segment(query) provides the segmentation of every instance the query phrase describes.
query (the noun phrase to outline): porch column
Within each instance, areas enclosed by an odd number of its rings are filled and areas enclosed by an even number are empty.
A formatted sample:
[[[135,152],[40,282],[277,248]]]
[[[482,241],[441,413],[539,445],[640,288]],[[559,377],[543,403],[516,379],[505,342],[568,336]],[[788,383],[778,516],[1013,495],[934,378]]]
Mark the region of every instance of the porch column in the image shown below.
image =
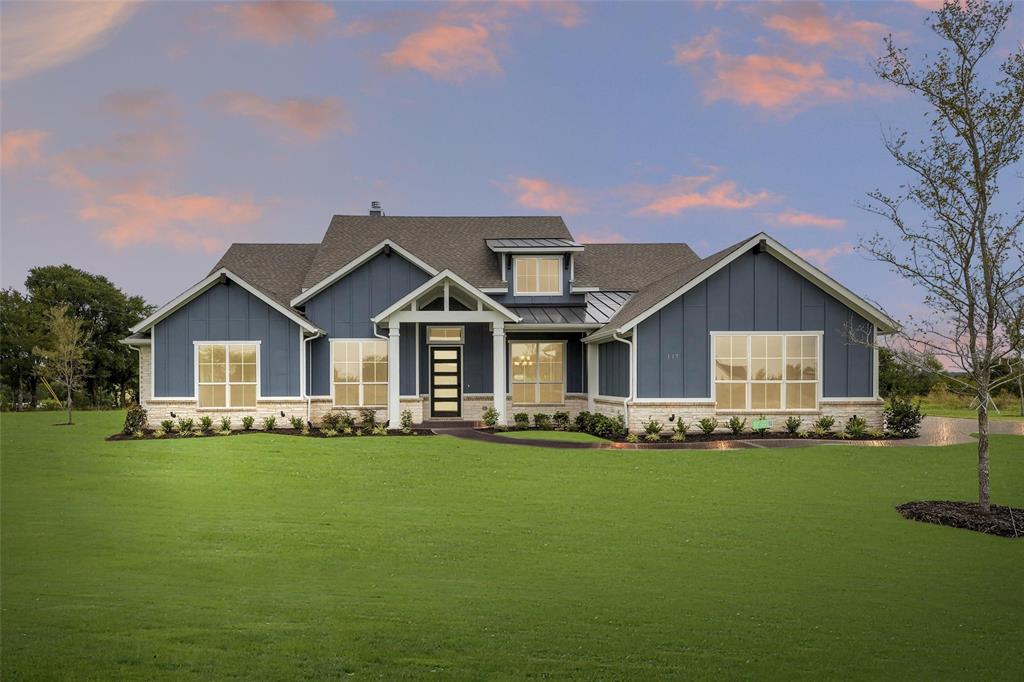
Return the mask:
[[[492,326],[493,346],[493,387],[494,407],[498,414],[498,424],[503,425],[507,424],[506,403],[506,398],[505,341],[504,321],[495,321]]]
[[[595,412],[595,396],[599,394],[599,346],[596,342],[585,345],[586,351],[586,356],[588,399],[588,411]]]
[[[389,321],[388,354],[388,414],[389,428],[397,429],[400,425],[400,323],[396,321]]]

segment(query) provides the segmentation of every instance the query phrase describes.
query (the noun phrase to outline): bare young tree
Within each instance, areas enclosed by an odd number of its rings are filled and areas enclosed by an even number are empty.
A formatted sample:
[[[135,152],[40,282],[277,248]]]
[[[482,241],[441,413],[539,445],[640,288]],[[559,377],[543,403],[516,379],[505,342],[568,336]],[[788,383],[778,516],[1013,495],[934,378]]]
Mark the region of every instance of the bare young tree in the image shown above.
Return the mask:
[[[37,347],[32,351],[41,358],[40,370],[45,376],[57,381],[65,386],[67,394],[67,424],[72,424],[72,404],[73,392],[81,385],[87,364],[85,358],[90,343],[90,335],[84,328],[84,320],[68,315],[68,306],[64,304],[50,308],[46,313],[45,325],[50,347]]]
[[[1011,3],[980,0],[948,1],[928,18],[931,29],[945,42],[941,51],[918,67],[913,64],[906,50],[897,46],[891,35],[886,40],[886,52],[876,63],[876,75],[927,102],[930,135],[916,144],[910,144],[906,131],[885,135],[885,148],[898,164],[909,172],[910,181],[893,194],[875,190],[864,207],[893,223],[902,249],[880,233],[861,244],[861,248],[924,291],[929,313],[925,320],[910,320],[900,332],[904,342],[944,358],[963,372],[961,390],[970,393],[977,405],[979,505],[984,512],[990,512],[989,471],[989,409],[992,393],[1000,380],[993,381],[993,368],[1013,352],[1013,330],[1005,328],[1008,321],[1020,318],[1009,308],[1018,304],[1024,281],[1024,250],[1021,233],[1024,216],[1019,200],[1024,194],[1018,186],[1010,194],[1009,208],[998,202],[1001,175],[1020,161],[1024,136],[1024,52],[1019,41],[1000,65],[998,74],[983,72],[983,65],[1007,25]]]

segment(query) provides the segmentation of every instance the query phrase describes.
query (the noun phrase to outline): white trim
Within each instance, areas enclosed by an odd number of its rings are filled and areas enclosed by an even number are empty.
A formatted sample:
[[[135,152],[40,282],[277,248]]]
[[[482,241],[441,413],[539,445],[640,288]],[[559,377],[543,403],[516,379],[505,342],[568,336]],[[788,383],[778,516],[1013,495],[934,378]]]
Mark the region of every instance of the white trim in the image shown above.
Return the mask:
[[[602,326],[599,324],[585,324],[555,323],[548,324],[540,323],[519,323],[509,327],[509,331],[576,331],[583,332]]]
[[[135,347],[146,346],[151,344],[151,339],[137,339],[125,338],[123,339],[119,339],[117,342],[130,347]]]
[[[600,287],[594,286],[570,286],[570,293],[591,293],[598,292],[602,291]]]
[[[489,247],[492,252],[500,254],[562,254],[585,251],[582,245],[577,246],[539,247],[530,247],[526,246],[518,247]]]
[[[438,274],[437,270],[397,244],[389,239],[386,239],[349,262],[333,273],[329,275],[301,293],[290,301],[291,306],[300,306],[318,293],[374,257],[387,246],[409,261],[416,265],[432,276]]]
[[[557,292],[547,291],[525,292],[520,291],[519,275],[517,267],[519,260],[555,260],[552,256],[524,255],[514,255],[512,259],[513,287],[513,295],[527,297],[539,297],[562,296],[564,291],[564,285],[562,273],[564,266],[564,257],[557,258],[558,264],[558,288]],[[537,275],[537,282],[539,287],[540,277],[539,264],[538,266]]]
[[[794,253],[766,233],[762,232],[736,247],[733,252],[711,267],[687,282],[675,291],[617,328],[599,336],[594,334],[583,341],[587,343],[598,341],[615,332],[622,333],[636,326],[669,304],[680,296],[709,278],[749,251],[762,240],[771,254],[794,269],[800,274],[818,285],[828,293],[881,329],[883,333],[890,333],[898,328],[898,324],[877,308],[841,285],[829,276]]]
[[[505,287],[479,287],[479,291],[488,294],[507,294],[508,290],[507,286]]]
[[[256,390],[255,399],[257,403],[262,399],[275,401],[279,398],[263,396],[261,383],[262,355],[261,341],[240,340],[236,341],[218,340],[193,340],[193,378],[194,400],[197,410],[245,409],[253,406],[231,406],[231,383],[238,383],[250,384],[252,382],[231,382],[230,377],[230,352],[229,347],[233,345],[256,345],[256,379],[255,384]],[[223,382],[208,382],[209,385],[225,385],[225,404],[221,406],[201,406],[199,395],[200,382],[199,377],[198,348],[202,345],[225,346],[225,378]],[[297,399],[292,396],[285,396],[290,398]]]
[[[715,403],[713,398],[684,398],[680,397],[658,398],[638,398],[633,399],[630,403],[637,404],[684,403],[689,404],[707,405]]]
[[[575,279],[575,254],[570,252],[569,257],[570,261],[569,266],[569,272],[570,294],[572,291],[572,284]]]
[[[426,326],[426,345],[457,345],[461,346],[465,345],[465,329],[464,325],[430,324]],[[458,340],[446,339],[431,341],[431,330],[435,328],[456,328],[460,330],[460,336]]]
[[[833,405],[846,404],[877,403],[881,404],[884,401],[880,398],[869,396],[863,397],[824,397],[819,400],[819,404]]]
[[[783,413],[788,412],[807,413],[819,411],[823,398],[824,373],[823,350],[823,341],[824,331],[773,331],[755,330],[757,331],[709,331],[709,362],[710,402],[715,403],[715,412],[729,413]],[[715,368],[715,339],[720,336],[741,336],[746,338],[747,379],[742,382],[745,387],[745,408],[739,409],[717,407]],[[750,336],[782,336],[782,378],[777,381],[756,383],[778,383],[780,387],[780,408],[756,409],[752,408],[752,384],[756,382],[750,378],[751,354]],[[785,339],[789,336],[816,336],[816,350],[817,376],[815,380],[815,406],[811,408],[786,408],[787,383],[804,384],[811,382],[803,380],[787,380],[785,376],[787,360],[787,344]]]
[[[374,385],[385,385],[390,392],[391,376],[390,351],[388,338],[373,337],[367,338],[329,337],[329,371],[330,399],[332,408],[365,408],[378,409],[388,407],[387,402],[382,405],[376,404],[364,405],[364,385],[368,383]],[[340,405],[336,404],[335,395],[335,382],[333,377],[334,351],[335,342],[359,342],[359,379],[358,384],[359,403],[352,405],[348,404]],[[364,382],[362,376],[362,346],[364,342],[383,343],[388,352],[388,382]],[[389,419],[394,418],[389,414]]]
[[[449,270],[445,269],[412,291],[372,318],[371,321],[377,324],[386,320],[395,313],[406,312],[412,315],[402,315],[401,321],[434,321],[438,314],[450,317],[452,322],[463,321],[491,321],[491,317],[479,318],[484,314],[477,311],[403,311],[402,309],[429,291],[439,283],[444,282],[446,286],[452,282],[475,298],[480,299],[490,308],[513,322],[519,322],[521,318]],[[458,319],[461,314],[466,316],[467,312],[476,317]],[[428,313],[434,314],[424,317],[417,317]]]
[[[872,341],[872,363],[873,385],[872,390],[874,399],[879,399],[880,395],[879,386],[879,374],[880,366],[879,347],[877,339],[878,333],[878,329],[877,325],[873,325]]]
[[[231,280],[253,295],[260,299],[310,333],[322,331],[296,312],[287,308],[270,298],[226,268],[221,268],[210,275],[156,311],[144,320],[129,329],[133,334],[145,330],[159,322],[220,281],[221,277],[225,277]]]
[[[507,258],[505,253],[500,253],[501,274],[501,278],[503,282],[507,282],[506,258]],[[507,292],[507,286],[506,289]]]
[[[513,408],[519,407],[564,406],[568,393],[567,389],[568,357],[568,340],[562,339],[515,339],[506,337],[506,355],[508,359],[507,376],[508,399],[507,404]],[[562,345],[562,378],[561,383],[562,401],[558,403],[516,403],[512,397],[514,393],[514,382],[512,376],[512,359],[511,344],[535,344],[537,348],[537,360],[539,364],[539,345],[557,343]],[[533,382],[534,387],[538,387],[543,384],[554,385],[554,382],[541,382],[538,366],[537,380]],[[531,382],[517,382],[524,384]]]

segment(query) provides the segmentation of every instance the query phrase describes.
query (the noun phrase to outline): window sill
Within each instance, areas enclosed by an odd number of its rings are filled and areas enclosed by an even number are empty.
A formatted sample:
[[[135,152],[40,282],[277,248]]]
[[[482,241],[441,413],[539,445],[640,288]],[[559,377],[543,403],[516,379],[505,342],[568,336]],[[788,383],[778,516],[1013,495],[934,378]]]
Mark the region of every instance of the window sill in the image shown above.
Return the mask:
[[[729,409],[716,407],[715,412],[719,414],[756,415],[774,415],[799,414],[820,414],[820,408],[804,408],[755,410],[747,409]]]

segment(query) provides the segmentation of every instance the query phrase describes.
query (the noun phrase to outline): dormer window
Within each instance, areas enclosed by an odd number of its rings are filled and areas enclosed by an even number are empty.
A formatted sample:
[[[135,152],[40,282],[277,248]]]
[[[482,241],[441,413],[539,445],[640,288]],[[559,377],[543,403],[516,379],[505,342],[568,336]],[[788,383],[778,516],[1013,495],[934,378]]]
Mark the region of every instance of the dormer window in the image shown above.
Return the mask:
[[[514,256],[515,287],[514,291],[515,295],[543,295],[558,296],[562,294],[562,255],[550,256]]]

